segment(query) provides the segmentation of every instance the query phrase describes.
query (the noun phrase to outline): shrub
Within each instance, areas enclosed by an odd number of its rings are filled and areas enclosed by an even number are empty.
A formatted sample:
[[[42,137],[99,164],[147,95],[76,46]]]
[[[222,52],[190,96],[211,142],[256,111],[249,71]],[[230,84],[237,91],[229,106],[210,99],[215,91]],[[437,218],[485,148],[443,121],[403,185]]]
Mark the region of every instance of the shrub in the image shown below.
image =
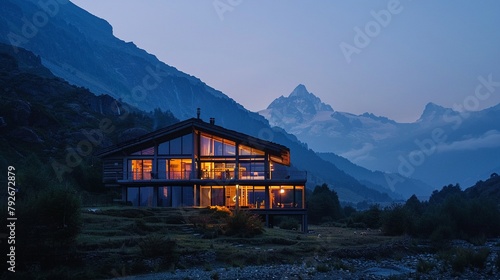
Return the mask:
[[[327,184],[323,184],[322,186],[316,186],[313,192],[308,197],[308,209],[307,207],[309,221],[310,223],[317,224],[322,222],[336,220],[342,217],[342,209],[340,205],[337,193],[329,188]]]
[[[147,258],[162,257],[168,261],[174,261],[175,252],[177,244],[175,240],[159,235],[150,235],[145,238],[138,244],[140,249],[143,256]]]
[[[454,235],[454,231],[451,226],[446,224],[441,224],[443,225],[440,225],[431,233],[430,238],[431,242],[438,245],[441,244],[445,244],[442,242],[450,240],[453,236]]]
[[[451,262],[453,271],[458,272],[462,272],[468,267],[472,267],[480,269],[484,268],[487,259],[489,254],[490,254],[490,250],[486,248],[483,248],[476,252],[472,249],[457,248],[454,256]]]
[[[403,206],[395,205],[385,211],[382,219],[383,221],[382,226],[384,234],[392,236],[401,235],[408,232],[409,217]]]
[[[452,259],[451,263],[453,271],[458,272],[463,272],[468,265],[471,253],[469,250],[462,249],[457,251],[455,256]]]
[[[318,264],[316,267],[316,269],[318,272],[325,273],[330,271],[331,270],[329,266],[325,264]]]
[[[258,215],[252,214],[245,211],[238,211],[234,213],[234,214],[227,218],[227,228],[226,235],[234,235],[242,237],[252,237],[259,234],[262,234],[264,230],[263,228],[263,224]]]
[[[30,194],[30,196],[19,203],[18,215],[19,219],[16,224],[19,241],[21,241],[18,247],[21,253],[19,255],[26,258],[23,262],[27,263],[31,261],[41,262],[44,266],[51,267],[57,264],[66,263],[76,261],[74,252],[76,243],[75,240],[81,228],[81,224],[80,201],[75,192],[70,188],[50,187],[35,193]]]
[[[487,248],[481,248],[478,252],[472,253],[470,262],[471,266],[477,268],[481,269],[485,267],[485,264],[488,257],[490,253],[490,250]]]
[[[497,253],[496,263],[497,269],[498,270],[500,270],[500,253]]]
[[[220,278],[220,276],[218,272],[215,272],[211,274],[210,279],[217,280],[221,279]]]
[[[429,272],[437,266],[434,263],[420,259],[419,258],[417,265],[416,270],[417,268],[417,272],[422,273],[427,273]]]
[[[232,214],[230,209],[225,206],[209,206],[209,209],[213,211],[214,218],[224,217],[223,218],[230,216]]]
[[[278,226],[282,229],[293,230],[297,230],[299,227],[299,222],[295,219],[291,217],[286,217],[282,218]]]

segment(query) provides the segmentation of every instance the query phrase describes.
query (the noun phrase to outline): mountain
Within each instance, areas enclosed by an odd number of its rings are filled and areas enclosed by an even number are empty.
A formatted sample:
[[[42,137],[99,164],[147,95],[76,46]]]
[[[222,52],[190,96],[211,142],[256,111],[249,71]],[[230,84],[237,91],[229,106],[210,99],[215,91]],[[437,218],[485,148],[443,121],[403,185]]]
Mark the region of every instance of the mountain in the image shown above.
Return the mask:
[[[0,87],[2,91],[0,95],[0,165],[5,166],[10,165],[19,167],[19,174],[26,175],[27,165],[39,163],[45,166],[36,166],[32,169],[44,174],[38,173],[32,178],[20,175],[18,185],[22,186],[33,185],[47,177],[74,181],[83,189],[96,191],[95,187],[101,185],[100,175],[85,180],[81,175],[102,172],[96,166],[92,152],[134,136],[138,133],[142,133],[178,122],[171,114],[157,110],[153,113],[145,113],[125,103],[120,102],[108,95],[97,96],[83,88],[74,86],[52,74],[41,62],[41,58],[30,52],[20,48],[15,51],[12,46],[0,43]]]
[[[464,190],[464,191],[468,198],[484,198],[493,199],[500,202],[500,176],[496,173],[492,173],[488,179],[484,181],[482,180],[478,181],[475,185]]]
[[[399,123],[389,119],[368,113],[357,115],[336,111],[313,94],[308,92],[303,85],[299,85],[288,97],[281,96],[275,100],[264,110],[259,112],[273,125],[281,127],[291,133],[317,151],[338,154],[360,166],[373,170],[388,172],[386,178],[390,186],[405,184],[406,190],[399,189],[399,193],[410,194],[415,186],[414,192],[424,195],[429,193],[429,188],[419,181],[409,182],[405,177],[417,179],[430,184],[432,189],[438,189],[450,183],[458,183],[471,185],[481,178],[500,169],[498,158],[500,150],[500,104],[482,111],[460,112],[431,103],[427,104],[419,119],[412,123]],[[358,172],[352,171],[350,174],[358,178],[366,178]],[[294,106],[302,106],[316,110],[293,109]],[[340,164],[338,160],[333,160],[336,165]],[[300,95],[295,93],[300,90]]]
[[[214,117],[217,124],[266,140],[283,144],[291,149],[291,160],[295,168],[308,171],[308,187],[313,187],[318,184],[327,183],[336,190],[341,200],[356,202],[366,200],[377,202],[388,202],[392,199],[386,194],[369,188],[339,169],[333,164],[322,159],[294,136],[279,128],[271,127],[266,119],[258,114],[251,112],[221,92],[207,85],[198,79],[160,61],[154,56],[138,48],[131,42],[125,42],[113,36],[111,27],[107,22],[92,15],[69,2],[61,1],[46,2],[33,0],[19,1],[5,0],[0,2],[0,7],[3,13],[0,23],[0,41],[12,45],[12,51],[17,52],[24,48],[34,53],[53,74],[80,88],[87,89],[96,94],[108,96],[120,102],[124,102],[143,110],[142,114],[152,114],[157,108],[164,112],[170,112],[178,119],[184,119],[195,116],[197,108],[201,108],[201,117],[206,120],[210,117]],[[68,105],[61,101],[51,106],[53,111]],[[141,134],[136,129],[135,134]],[[40,22],[42,18],[48,19]]]
[[[348,174],[354,177],[362,183],[371,188],[378,191],[387,193],[394,199],[399,200],[406,199],[414,194],[416,194],[423,199],[427,199],[429,194],[434,190],[431,186],[422,181],[410,178],[408,178],[396,173],[389,173],[378,171],[373,171],[353,163],[345,158],[332,153],[316,153],[322,158],[330,162]]]

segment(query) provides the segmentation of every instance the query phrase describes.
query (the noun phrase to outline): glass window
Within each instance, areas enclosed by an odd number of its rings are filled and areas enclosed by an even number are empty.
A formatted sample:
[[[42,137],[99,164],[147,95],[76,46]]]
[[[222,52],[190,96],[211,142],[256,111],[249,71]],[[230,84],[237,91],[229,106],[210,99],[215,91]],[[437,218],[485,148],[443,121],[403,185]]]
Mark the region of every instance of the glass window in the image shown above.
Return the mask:
[[[228,141],[224,141],[223,150],[223,154],[227,156],[235,156],[236,152],[235,144]]]
[[[173,186],[172,188],[171,186],[172,194],[172,207],[178,207],[182,206],[182,187],[178,186]]]
[[[202,162],[201,165],[202,174],[201,175],[201,179],[214,179],[214,163],[212,162]]]
[[[192,134],[189,134],[182,137],[182,154],[187,155],[189,155],[193,153],[193,138]]]
[[[171,200],[171,187],[167,186],[163,187],[159,187],[158,190],[158,206],[169,207],[173,206],[172,205]]]
[[[280,203],[279,199],[280,187],[278,186],[270,186],[269,189],[269,194],[270,208],[279,208],[279,203]]]
[[[201,179],[235,179],[235,167],[236,165],[234,161],[232,162],[201,162]]]
[[[170,142],[168,141],[161,143],[158,147],[158,153],[161,155],[168,155],[170,154],[170,150],[169,146]]]
[[[239,164],[240,178],[241,179],[265,179],[265,173],[264,162],[260,161],[243,161],[243,162]]]
[[[181,145],[182,147],[182,138],[176,138],[170,141],[170,154],[177,155],[175,154],[179,155],[182,154]]]
[[[200,191],[200,206],[203,207],[211,206],[211,187],[209,186],[201,186]]]
[[[182,175],[181,168],[181,159],[171,159],[169,162],[169,179],[181,179],[181,173]]]
[[[192,167],[192,160],[190,159],[170,159],[169,162],[169,179],[191,179]]]
[[[251,155],[251,148],[243,145],[239,145],[239,155],[245,156],[247,155]]]
[[[255,155],[264,156],[265,154],[263,151],[255,149],[252,149],[252,155]]]
[[[140,189],[140,206],[150,207],[154,206],[153,203],[153,187],[143,187],[141,188]]]
[[[295,199],[294,203],[295,208],[304,208],[304,186],[295,186]]]
[[[224,206],[224,190],[222,186],[212,186],[212,206]]]
[[[225,139],[210,136],[206,135],[201,135],[201,141],[200,145],[201,149],[200,154],[203,156],[236,156],[236,147],[235,142]]]
[[[157,178],[160,179],[168,179],[168,160],[166,159],[159,159],[158,162],[157,166],[158,166]]]
[[[132,155],[154,155],[154,147],[151,147],[146,149],[133,153]]]
[[[134,180],[149,180],[153,177],[151,177],[152,173],[152,160],[145,160],[139,159],[141,160],[130,160],[129,163],[129,177],[127,178]]]
[[[201,135],[200,143],[200,147],[201,149],[200,154],[203,156],[211,156],[213,155],[212,144],[212,140],[210,137],[203,135]]]
[[[253,205],[251,201],[250,200],[250,194],[254,193],[253,192],[253,186],[241,186],[241,185],[238,187],[239,191],[239,206],[243,208],[253,208]]]
[[[253,155],[264,156],[265,154],[264,152],[244,145],[239,145],[239,154],[243,156],[248,156]]]
[[[194,206],[194,188],[191,186],[185,186],[181,188],[183,188],[182,196],[182,205],[187,207],[192,206]]]
[[[137,187],[131,187],[127,188],[127,203],[128,205],[137,206],[139,205],[139,188]]]
[[[249,199],[251,204],[252,203],[253,204],[255,208],[265,208],[265,201],[266,197],[265,192],[265,187],[263,186],[254,186],[254,188],[253,192],[249,194]]]
[[[276,204],[278,208],[295,208],[294,199],[294,190],[293,186],[280,186],[278,191],[277,192],[276,200]]]
[[[216,139],[213,140],[214,150],[214,155],[216,156],[220,156],[224,155],[223,152],[223,144],[222,140]]]

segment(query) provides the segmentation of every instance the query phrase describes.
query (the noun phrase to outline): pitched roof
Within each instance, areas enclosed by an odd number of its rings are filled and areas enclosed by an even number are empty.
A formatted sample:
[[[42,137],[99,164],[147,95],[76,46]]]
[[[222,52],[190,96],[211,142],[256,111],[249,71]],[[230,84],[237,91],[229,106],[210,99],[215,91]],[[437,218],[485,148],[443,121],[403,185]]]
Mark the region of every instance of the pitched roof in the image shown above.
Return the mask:
[[[118,144],[101,149],[96,155],[97,156],[102,158],[107,156],[144,148],[156,144],[158,144],[171,138],[180,136],[184,133],[188,133],[193,130],[197,130],[216,136],[237,142],[238,143],[254,148],[266,151],[272,155],[278,156],[282,158],[286,165],[289,163],[289,148],[279,144],[267,141],[254,137],[233,130],[227,129],[217,125],[205,122],[203,120],[195,118],[191,118],[141,136]]]

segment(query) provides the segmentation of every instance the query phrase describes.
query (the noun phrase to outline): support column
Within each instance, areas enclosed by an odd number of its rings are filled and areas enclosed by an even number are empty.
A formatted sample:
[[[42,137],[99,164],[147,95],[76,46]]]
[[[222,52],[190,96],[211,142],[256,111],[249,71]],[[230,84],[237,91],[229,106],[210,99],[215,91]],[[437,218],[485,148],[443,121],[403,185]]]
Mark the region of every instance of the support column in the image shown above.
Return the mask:
[[[307,214],[304,214],[302,217],[302,229],[303,233],[307,233],[308,231],[308,227]]]
[[[126,204],[127,200],[127,187],[123,186],[121,188],[122,197],[122,201]]]
[[[158,207],[158,186],[153,186],[153,201],[152,206],[154,207]]]

